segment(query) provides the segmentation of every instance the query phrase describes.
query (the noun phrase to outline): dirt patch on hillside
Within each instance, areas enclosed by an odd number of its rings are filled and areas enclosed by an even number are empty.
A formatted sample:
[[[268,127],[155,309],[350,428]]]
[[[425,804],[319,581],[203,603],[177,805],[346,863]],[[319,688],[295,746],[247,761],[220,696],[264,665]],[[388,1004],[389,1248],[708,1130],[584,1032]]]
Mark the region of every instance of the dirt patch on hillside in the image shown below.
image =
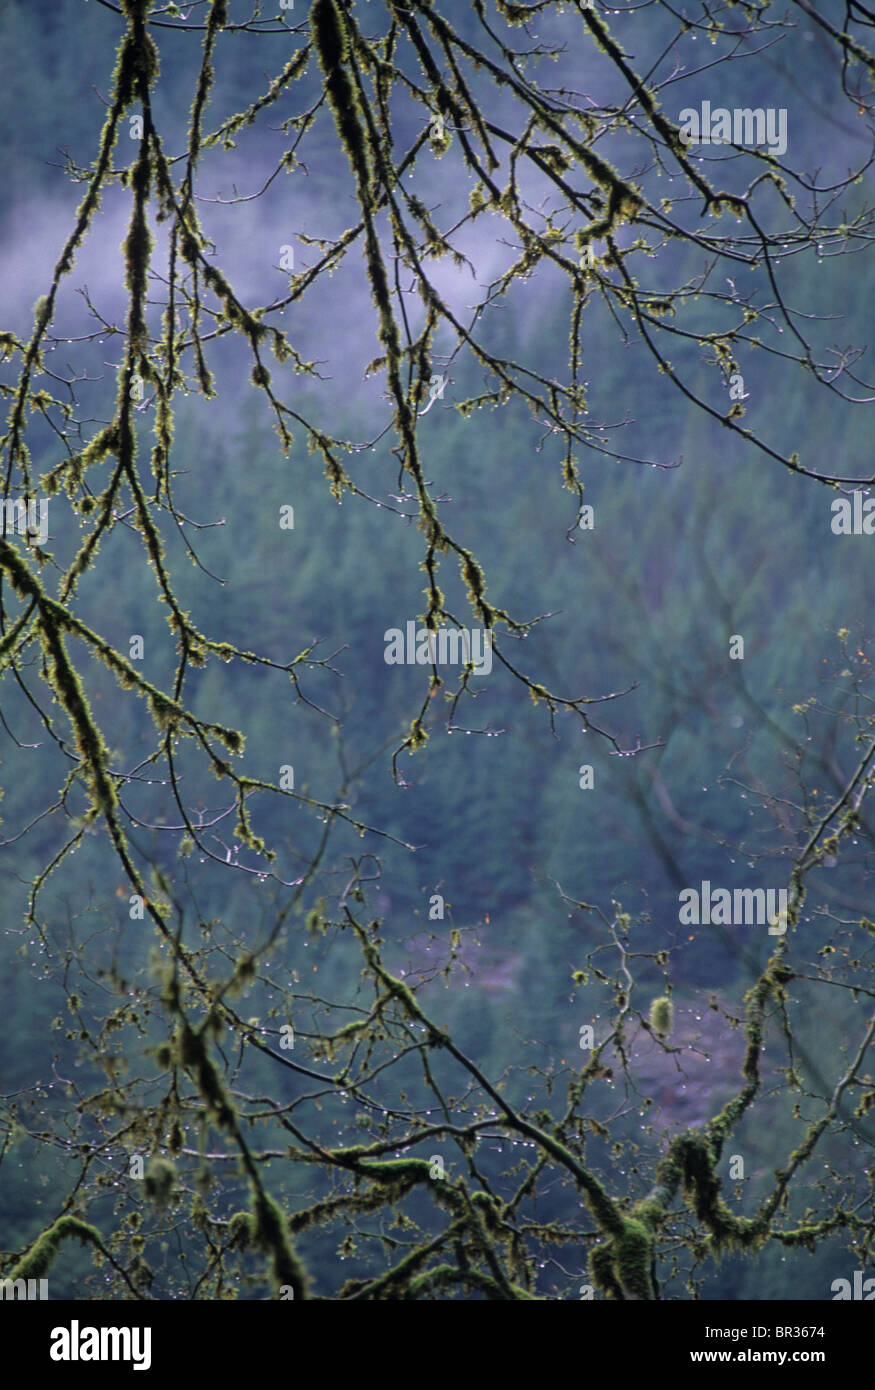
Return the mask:
[[[704,1124],[742,1085],[741,1070],[746,1048],[743,1026],[732,1028],[723,1013],[733,1014],[728,1005],[715,1012],[708,1004],[675,1004],[673,1029],[663,1045],[645,1029],[638,1027],[628,1040],[629,1073],[637,1092],[653,1100],[647,1111],[648,1120],[659,1128],[672,1131]],[[603,1054],[604,1063],[611,1067],[619,1085],[622,1077],[622,1063],[615,1051]]]

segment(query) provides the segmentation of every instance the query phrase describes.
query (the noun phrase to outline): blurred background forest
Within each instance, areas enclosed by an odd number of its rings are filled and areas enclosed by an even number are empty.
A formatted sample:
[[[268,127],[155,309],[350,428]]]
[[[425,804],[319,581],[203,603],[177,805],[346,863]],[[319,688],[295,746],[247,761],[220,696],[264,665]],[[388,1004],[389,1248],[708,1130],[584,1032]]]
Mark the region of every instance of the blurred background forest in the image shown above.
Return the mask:
[[[174,460],[179,508],[206,528],[192,539],[209,574],[190,564],[174,527],[164,532],[178,593],[202,630],[286,661],[316,638],[336,669],[305,674],[304,692],[340,724],[301,704],[278,674],[212,661],[194,677],[199,712],[233,711],[247,735],[247,768],[270,780],[292,764],[296,789],[351,810],[416,849],[338,826],[307,908],[329,904],[343,888],[350,853],[379,856],[367,910],[382,919],[393,967],[409,972],[443,965],[457,930],[461,965],[422,996],[471,1057],[522,1097],[580,1061],[579,1028],[602,1018],[598,984],[571,981],[602,932],[598,917],[572,912],[562,895],[632,914],[632,939],[642,951],[669,949],[681,1055],[668,1060],[640,1040],[639,1081],[654,1102],[645,1115],[607,1084],[603,1110],[653,1155],[667,1129],[705,1120],[737,1085],[744,1038],[727,1023],[773,946],[763,929],[680,926],[677,893],[688,886],[785,887],[798,839],[780,799],[815,807],[837,793],[855,762],[853,715],[870,678],[875,538],[832,534],[832,490],[795,476],[689,406],[634,339],[624,343],[598,299],[584,316],[583,358],[591,411],[620,451],[679,466],[668,470],[589,455],[580,463],[595,528],[577,530],[575,497],[561,487],[561,448],[518,402],[461,415],[453,404],[481,388],[482,370],[460,355],[420,429],[425,465],[458,534],[484,564],[490,598],[521,619],[551,613],[520,645],[519,663],[568,696],[636,689],[593,713],[624,744],[663,742],[639,758],[620,758],[571,718],[555,722],[496,666],[457,722],[496,736],[448,731],[436,714],[426,748],[399,760],[406,786],[394,784],[390,761],[424,695],[424,669],[384,663],[384,632],[422,613],[421,534],[391,509],[398,474],[389,436],[363,448],[387,423],[382,380],[363,371],[378,351],[365,285],[353,259],[285,327],[324,380],[287,376],[301,410],[328,412],[332,430],[362,449],[354,476],[382,508],[348,496],[338,506],[302,434],[285,460],[241,345],[226,338],[212,346],[218,397],[179,403]],[[93,160],[121,18],[98,4],[6,3],[0,9],[7,138],[1,144],[3,325],[24,335],[82,194],[64,167]],[[148,975],[149,935],[127,917],[128,885],[109,859],[104,833],[90,833],[46,888],[40,909],[57,951],[49,964],[22,923],[29,883],[60,847],[52,816],[0,851],[3,930],[0,936],[0,1091],[35,1095],[48,1112],[70,1081],[71,1019],[64,982],[65,942],[89,935],[92,965],[111,962],[133,978]],[[205,153],[200,188],[220,200],[199,211],[242,298],[261,303],[288,283],[281,247],[293,245],[296,271],[316,257],[310,238],[337,234],[355,220],[348,169],[320,117],[299,167],[260,198],[231,207],[226,200],[257,191],[288,142],[278,128],[291,106],[226,150]],[[828,182],[865,158],[871,137],[835,97],[839,59],[799,10],[792,35],[754,60],[726,66],[699,88],[714,103],[787,107],[790,161]],[[747,421],[812,467],[871,470],[871,419],[761,352],[742,359]],[[162,784],[131,789],[136,850],[161,868],[213,932],[261,933],[285,899],[277,885],[188,857]],[[78,388],[84,418],[109,418],[121,340],[77,341],[95,330],[79,288],[117,325],[125,296],[120,256],[128,194],[112,188],[56,315],[56,362],[86,364],[90,378]],[[174,646],[150,576],[115,531],[82,584],[79,611],[120,646],[142,634],[150,680],[170,678]],[[563,284],[542,269],[495,304],[480,326],[490,347],[559,377],[567,370],[569,302]],[[700,1297],[829,1299],[831,1281],[853,1269],[839,1236],[812,1252],[770,1250],[707,1269]],[[820,341],[864,344],[871,329],[872,256],[791,257],[785,268],[788,302],[827,317]],[[871,909],[873,839],[864,827],[855,846],[813,876],[793,952],[816,971],[818,950]],[[68,1180],[63,1146],[17,1141],[0,1168],[0,1249],[17,1250],[51,1218]],[[270,955],[273,972],[333,1000],[355,990],[361,963],[297,918]],[[246,107],[295,42],[242,35],[220,49],[207,127]],[[61,783],[51,749],[20,747],[3,732],[0,759],[4,837],[38,816]],[[845,990],[811,990],[802,1059],[810,1085],[831,1074],[863,1009]],[[765,1126],[755,1105],[731,1151],[744,1153],[746,1178],[733,1189],[738,1211],[755,1202],[760,1180],[793,1145],[802,1125],[788,1096]],[[199,47],[194,34],[160,39],[156,118],[170,149],[182,149]],[[288,880],[303,871],[323,829],[306,808],[265,798],[253,816]],[[144,703],[117,700],[111,675],[94,665],[89,688],[112,747],[150,747]],[[500,227],[487,217],[473,225],[471,249],[481,282],[509,262]],[[24,744],[40,743],[40,723],[10,680],[1,699],[4,724]],[[422,197],[449,210],[454,197],[452,150],[415,175]],[[49,549],[66,565],[82,536],[62,496],[51,500]],[[53,1297],[71,1296],[91,1271],[90,1253],[73,1246],[52,1267]],[[316,1286],[338,1259],[336,1232],[312,1230],[300,1242]],[[728,388],[701,353],[693,385],[716,409],[727,409]],[[185,795],[190,806],[216,807],[217,783],[191,764]],[[572,39],[555,76],[586,89],[588,56]],[[540,1286],[544,1296],[577,1297],[578,1276],[547,1265]],[[636,26],[669,23],[655,10],[610,21],[634,52]],[[277,1189],[292,1207],[311,1177],[275,1165]],[[31,442],[40,471],[57,461],[57,443],[46,429]],[[107,1221],[128,1160],[107,1155]],[[640,1008],[664,988],[661,970],[641,965]],[[300,1084],[254,1063],[250,1089]],[[255,984],[245,1010],[267,1018],[271,991]],[[440,578],[461,616],[464,596],[448,561]],[[465,305],[465,273],[445,270],[447,293]],[[727,660],[731,634],[745,637],[744,661]],[[428,920],[432,894],[446,898],[445,920]],[[682,274],[696,276],[705,262],[686,249]],[[539,21],[538,33],[555,39],[562,16]],[[152,416],[140,414],[141,448],[148,451]],[[277,525],[281,506],[294,506],[294,530]],[[466,6],[454,0],[448,12],[464,32]],[[579,787],[581,764],[593,766],[594,788]],[[317,1028],[303,1001],[296,1031]],[[592,1161],[611,1171],[611,1142]],[[560,1184],[554,1213],[576,1196]],[[351,1277],[365,1255],[344,1251]],[[345,1123],[329,1104],[323,1123]],[[829,1143],[811,1169],[832,1161]]]

